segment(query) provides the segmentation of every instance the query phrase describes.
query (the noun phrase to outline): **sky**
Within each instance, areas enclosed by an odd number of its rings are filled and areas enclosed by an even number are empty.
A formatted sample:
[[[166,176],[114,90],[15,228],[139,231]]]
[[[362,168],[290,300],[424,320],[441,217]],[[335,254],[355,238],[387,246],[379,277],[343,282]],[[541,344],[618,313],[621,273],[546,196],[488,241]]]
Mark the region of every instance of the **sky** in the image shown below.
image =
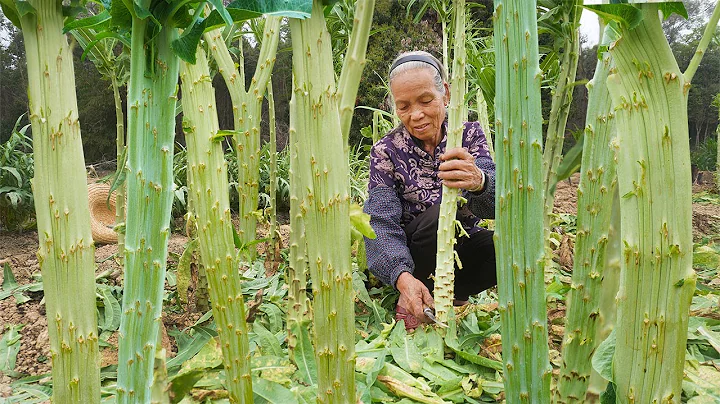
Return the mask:
[[[581,16],[580,25],[580,33],[586,37],[586,42],[582,45],[587,47],[591,47],[598,43],[599,35],[599,25],[597,15],[594,13],[585,9],[584,9]]]

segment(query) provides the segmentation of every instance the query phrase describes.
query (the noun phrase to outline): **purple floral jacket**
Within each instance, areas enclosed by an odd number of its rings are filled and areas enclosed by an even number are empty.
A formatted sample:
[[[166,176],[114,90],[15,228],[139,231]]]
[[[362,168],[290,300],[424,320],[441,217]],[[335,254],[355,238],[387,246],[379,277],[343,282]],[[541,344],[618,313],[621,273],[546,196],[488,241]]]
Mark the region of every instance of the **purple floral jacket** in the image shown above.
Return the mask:
[[[397,279],[402,272],[414,272],[414,264],[407,243],[404,227],[429,207],[441,202],[442,184],[437,175],[441,161],[438,157],[446,150],[447,120],[443,127],[443,137],[432,156],[420,147],[420,142],[413,138],[403,125],[392,130],[374,145],[371,151],[369,178],[369,195],[363,210],[371,216],[371,225],[378,236],[374,239],[365,239],[368,267],[382,282],[395,286]],[[459,210],[460,221],[469,235],[479,231],[478,218],[494,218],[495,202],[495,165],[489,154],[485,135],[477,122],[467,122],[464,126],[462,144],[475,158],[475,164],[485,173],[485,189],[477,193],[464,192],[463,197],[469,201]]]

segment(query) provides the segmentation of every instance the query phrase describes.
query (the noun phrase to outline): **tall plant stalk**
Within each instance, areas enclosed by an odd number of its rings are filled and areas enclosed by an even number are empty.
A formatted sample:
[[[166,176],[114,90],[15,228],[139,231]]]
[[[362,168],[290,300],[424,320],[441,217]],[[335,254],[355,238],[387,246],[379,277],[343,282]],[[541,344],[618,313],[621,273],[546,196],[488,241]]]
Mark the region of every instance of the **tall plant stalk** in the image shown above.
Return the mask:
[[[128,87],[128,115],[127,207],[125,265],[123,308],[120,328],[117,390],[119,403],[149,402],[151,395],[154,356],[161,314],[173,193],[173,142],[175,131],[175,113],[179,59],[171,50],[170,43],[178,37],[177,29],[169,26],[161,28],[141,13],[132,12],[130,77]],[[135,5],[144,10],[150,10],[151,0],[143,0]]]
[[[618,295],[618,323],[616,329],[617,342],[613,364],[613,380],[616,385],[616,399],[621,403],[680,402],[689,308],[695,286],[696,276],[692,268],[691,182],[687,111],[687,99],[690,83],[700,61],[704,49],[720,18],[720,4],[716,6],[697,52],[684,74],[680,70],[662,30],[657,3],[632,6],[640,9],[641,19],[632,30],[627,23],[621,26],[621,38],[609,49],[618,70],[608,78],[608,86],[616,114],[619,143],[618,170],[623,247],[622,278]]]
[[[100,399],[99,363],[97,325],[95,304],[94,247],[91,235],[87,185],[77,105],[72,51],[63,32],[62,3],[55,0],[30,0],[24,3],[25,11],[18,21],[23,33],[27,61],[29,110],[33,133],[35,176],[32,183],[39,241],[38,258],[43,279],[52,365],[53,389],[53,401],[59,403],[98,403]],[[9,12],[10,5],[3,3],[3,11]]]
[[[318,403],[356,403],[354,376],[354,293],[352,287],[350,248],[350,216],[349,165],[347,149],[342,131],[340,101],[349,88],[357,87],[361,72],[340,74],[344,88],[337,88],[335,82],[330,37],[326,27],[321,0],[315,0],[313,5],[311,18],[306,20],[290,19],[293,51],[293,96],[291,102],[291,133],[296,135],[297,163],[293,168],[293,181],[298,181],[298,214],[302,215],[306,237],[307,257],[313,286],[314,304],[314,330],[318,376]],[[352,31],[359,29],[358,37],[369,36],[369,24],[358,21],[361,15],[371,17],[373,0],[356,3],[356,20]],[[346,59],[364,60],[365,48],[360,49],[349,44]],[[358,13],[360,5],[371,5],[368,13]]]
[[[578,190],[578,201],[577,232],[571,288],[567,300],[567,320],[562,350],[563,360],[559,376],[555,402],[562,403],[584,403],[592,369],[591,358],[598,344],[596,338],[599,319],[600,299],[603,294],[603,279],[606,262],[606,251],[610,238],[610,227],[617,180],[615,156],[615,121],[606,81],[612,67],[610,55],[606,53],[597,63],[593,79],[588,84],[588,102],[581,168],[581,178]]]
[[[561,160],[565,136],[565,131],[572,101],[572,96],[575,85],[575,80],[580,51],[579,24],[582,8],[583,0],[562,0],[559,5],[562,15],[559,26],[563,33],[562,57],[560,61],[560,70],[558,80],[553,93],[544,151],[543,165],[545,203],[545,228],[549,230],[550,218],[554,204],[554,187],[557,177],[557,170]]]
[[[495,237],[498,279],[499,307],[501,321],[504,371],[503,375],[507,400],[514,403],[546,403],[550,401],[551,368],[549,363],[544,275],[543,181],[542,174],[542,124],[540,98],[541,72],[539,65],[536,12],[536,2],[525,0],[495,0],[494,29],[496,72],[496,146],[497,177],[496,228]]]
[[[280,257],[275,257],[275,247],[277,240],[276,234],[277,230],[277,156],[276,123],[274,97],[273,91],[272,78],[268,79],[267,94],[269,117],[269,127],[270,137],[269,141],[270,155],[269,195],[270,199],[270,223],[269,236],[270,240],[269,244],[274,260]]]
[[[488,150],[490,157],[494,159],[495,155],[494,144],[490,126],[489,118],[488,105],[483,92],[479,87],[476,94],[476,100],[478,112],[478,121],[480,126],[484,133],[487,140]]]
[[[267,16],[265,22],[256,69],[249,85],[246,90],[245,75],[242,55],[237,69],[222,35],[223,30],[219,29],[205,33],[204,36],[209,45],[212,55],[229,90],[233,108],[235,134],[233,138],[238,160],[238,185],[240,222],[238,232],[241,242],[246,245],[255,239],[257,222],[256,212],[258,208],[259,195],[260,133],[261,108],[267,84],[274,66],[278,43],[281,17]],[[250,248],[247,252],[248,259],[254,257],[254,249]],[[242,53],[242,39],[239,48]]]
[[[120,86],[119,80],[116,75],[112,80],[112,84],[114,99],[116,118],[116,155],[117,165],[116,169],[118,173],[125,169],[124,164],[124,158],[126,154],[125,138],[124,121],[124,117],[120,95]],[[116,188],[115,219],[116,226],[125,223],[126,182],[123,182]],[[118,244],[118,255],[121,263],[124,263],[125,237],[125,228],[116,229]]]
[[[442,322],[447,322],[449,316],[453,315],[454,286],[455,258],[455,226],[459,189],[442,186],[442,196],[438,223],[437,252],[434,294],[435,308],[437,319]],[[465,69],[466,61],[465,38],[465,0],[455,0],[453,9],[455,25],[454,50],[452,71],[450,104],[448,112],[449,118],[446,148],[448,150],[462,145],[462,140],[465,112],[464,97],[466,90],[466,78]]]
[[[185,62],[181,63],[182,101],[184,116],[183,130],[186,136],[189,191],[198,225],[197,234],[199,241],[201,259],[207,275],[214,319],[217,325],[230,400],[236,403],[251,403],[253,398],[250,370],[250,362],[244,299],[241,290],[241,279],[237,267],[237,261],[234,243],[228,188],[227,164],[225,160],[221,140],[218,136],[219,127],[215,102],[215,96],[206,56],[202,48],[198,46],[195,65]]]

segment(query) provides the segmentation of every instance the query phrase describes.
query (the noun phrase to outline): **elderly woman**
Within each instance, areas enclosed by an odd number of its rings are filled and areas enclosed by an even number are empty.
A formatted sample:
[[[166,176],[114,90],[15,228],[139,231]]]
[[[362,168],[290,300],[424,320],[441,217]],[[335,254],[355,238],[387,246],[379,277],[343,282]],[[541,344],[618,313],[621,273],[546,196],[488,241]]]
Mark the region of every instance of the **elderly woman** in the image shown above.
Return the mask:
[[[371,224],[377,235],[377,239],[365,239],[369,270],[383,282],[394,286],[401,293],[396,310],[396,318],[404,320],[408,330],[417,327],[420,322],[427,321],[422,310],[435,305],[431,293],[436,260],[437,232],[442,185],[460,189],[468,203],[458,209],[458,219],[470,237],[458,237],[456,249],[464,269],[456,270],[455,288],[456,304],[464,304],[470,296],[496,285],[495,256],[492,232],[478,226],[479,218],[494,218],[495,165],[489,154],[485,135],[477,123],[465,123],[461,147],[446,150],[447,116],[446,108],[450,97],[445,66],[428,52],[408,52],[397,57],[391,66],[389,76],[390,87],[396,110],[402,124],[389,132],[373,146],[371,153],[369,187],[369,197],[363,210],[371,216]]]

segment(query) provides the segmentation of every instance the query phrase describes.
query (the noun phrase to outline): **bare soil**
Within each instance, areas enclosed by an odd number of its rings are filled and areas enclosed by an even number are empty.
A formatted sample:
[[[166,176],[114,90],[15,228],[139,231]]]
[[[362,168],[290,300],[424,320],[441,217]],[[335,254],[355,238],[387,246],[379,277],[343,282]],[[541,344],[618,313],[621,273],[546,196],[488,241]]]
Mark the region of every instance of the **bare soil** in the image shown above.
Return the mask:
[[[31,300],[18,306],[13,296],[0,301],[0,336],[11,324],[23,324],[20,352],[18,356],[15,371],[27,375],[41,375],[50,373],[49,347],[45,306],[41,304],[42,292],[26,293]],[[37,246],[37,234],[34,230],[21,233],[0,233],[0,263],[7,261],[10,265],[18,283],[22,285],[33,282],[33,275],[40,272],[36,254]],[[693,204],[693,234],[695,239],[720,234],[720,205],[704,204]],[[118,285],[122,283],[122,269],[116,260],[117,244],[98,246],[96,250],[96,274],[104,274],[110,283]],[[568,180],[559,183],[556,191],[555,212],[577,214],[577,185],[580,177],[576,174]],[[202,314],[187,311],[180,313],[165,313],[163,320],[165,330],[177,328],[181,329],[192,325]],[[173,234],[169,246],[169,267],[177,264],[176,260],[183,252],[188,239],[183,234]],[[113,335],[107,341],[113,346],[101,349],[102,366],[117,363],[117,335]],[[164,332],[163,345],[171,356],[177,352],[173,342]],[[283,243],[283,248],[287,247],[289,227],[285,224],[278,227]],[[3,397],[3,388],[12,380],[9,376],[0,374],[0,397]],[[258,236],[263,237],[267,236],[267,224],[261,224],[258,229]],[[183,223],[174,223],[176,229],[183,229]],[[265,246],[261,244],[257,247],[260,253],[264,252]],[[694,192],[700,192],[706,188],[696,186]],[[557,329],[555,334],[561,335],[563,330]],[[561,254],[560,259],[571,260]]]

